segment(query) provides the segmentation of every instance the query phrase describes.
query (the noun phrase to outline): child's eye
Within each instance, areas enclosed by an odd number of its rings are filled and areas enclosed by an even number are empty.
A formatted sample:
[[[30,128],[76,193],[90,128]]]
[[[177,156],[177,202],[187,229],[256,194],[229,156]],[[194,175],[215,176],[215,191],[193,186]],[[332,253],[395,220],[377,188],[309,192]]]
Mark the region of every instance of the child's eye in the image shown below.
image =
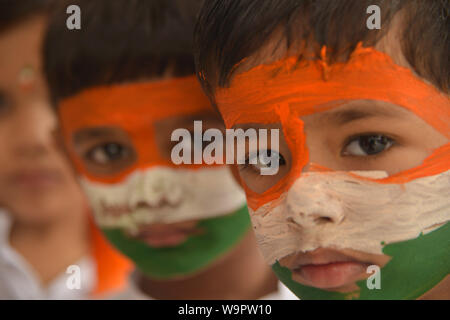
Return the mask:
[[[373,134],[369,135],[365,135],[359,136],[353,139],[347,143],[341,155],[360,156],[366,156],[375,155],[384,151],[390,148],[394,144],[394,140],[386,136],[379,134]]]
[[[253,153],[246,157],[245,162],[241,170],[245,169],[250,168],[259,174],[263,168],[269,168],[274,165],[271,162],[273,156],[278,162],[278,166],[286,165],[285,158],[281,154],[273,150],[270,149],[266,150],[262,150]]]
[[[105,165],[109,164],[113,162],[127,158],[130,154],[129,150],[125,147],[117,143],[104,143],[106,144],[99,145],[91,149],[86,153],[86,157],[91,161],[95,162],[96,164]]]

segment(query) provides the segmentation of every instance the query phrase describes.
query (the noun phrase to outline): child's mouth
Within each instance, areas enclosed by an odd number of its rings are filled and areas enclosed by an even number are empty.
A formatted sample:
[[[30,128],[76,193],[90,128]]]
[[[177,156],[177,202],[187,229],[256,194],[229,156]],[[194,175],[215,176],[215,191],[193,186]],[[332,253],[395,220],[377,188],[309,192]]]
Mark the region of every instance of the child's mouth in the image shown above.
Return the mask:
[[[305,283],[315,287],[325,289],[334,289],[341,288],[347,285],[351,284],[360,279],[361,275],[365,273],[369,264],[367,264],[356,262],[333,262],[333,263],[317,265],[306,265],[299,268],[300,269],[293,270],[292,275],[293,280],[300,282],[307,282]]]
[[[144,242],[150,246],[155,248],[172,247],[177,246],[185,242],[187,238],[193,235],[199,234],[201,231],[197,226],[197,222],[190,221],[192,222],[186,222],[170,224],[155,224],[143,227],[141,227],[138,233],[134,238],[138,239]]]
[[[352,291],[356,289],[355,281],[365,279],[371,274],[367,274],[367,267],[372,264],[360,261],[348,255],[343,254],[338,251],[329,249],[324,249],[320,248],[310,252],[291,255],[280,260],[280,263],[291,270],[293,280],[302,284],[322,289],[337,291]]]

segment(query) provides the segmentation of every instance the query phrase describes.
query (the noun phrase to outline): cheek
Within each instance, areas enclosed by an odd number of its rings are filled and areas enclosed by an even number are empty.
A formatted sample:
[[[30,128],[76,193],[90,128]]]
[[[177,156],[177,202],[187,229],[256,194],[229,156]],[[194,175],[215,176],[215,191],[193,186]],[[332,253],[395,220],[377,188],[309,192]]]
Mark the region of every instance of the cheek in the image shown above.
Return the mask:
[[[12,154],[9,149],[7,143],[3,144],[2,141],[5,141],[3,140],[0,134],[0,143],[2,147],[2,152],[0,152],[0,183],[1,181],[1,175],[2,175],[8,172],[10,167],[12,163],[14,163]]]
[[[60,218],[64,216],[69,205],[72,209],[76,206],[80,206],[80,215],[81,213],[83,201],[81,197],[77,198],[74,193],[66,188],[60,188],[59,191],[49,193],[47,192],[40,193],[39,195],[34,196],[26,195],[27,201],[23,201],[24,195],[15,192],[7,193],[1,192],[0,199],[0,204],[5,207],[12,216],[19,221],[29,223],[44,223],[52,221],[56,218]]]
[[[432,153],[422,148],[416,147],[407,147],[397,146],[399,147],[394,147],[390,150],[389,155],[383,158],[380,158],[377,163],[373,165],[373,168],[368,169],[375,170],[384,170],[390,175],[396,174],[405,170],[413,168],[418,166]]]

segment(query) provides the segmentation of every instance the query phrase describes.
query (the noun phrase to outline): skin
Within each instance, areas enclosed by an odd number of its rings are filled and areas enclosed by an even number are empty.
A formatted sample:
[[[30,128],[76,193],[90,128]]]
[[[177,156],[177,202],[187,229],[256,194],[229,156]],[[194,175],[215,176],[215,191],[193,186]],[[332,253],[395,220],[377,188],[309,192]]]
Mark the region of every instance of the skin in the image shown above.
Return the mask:
[[[395,105],[384,102],[360,100],[346,103],[342,107],[326,112],[303,117],[307,143],[309,151],[310,163],[315,163],[336,170],[344,171],[355,170],[382,170],[391,175],[417,166],[437,148],[448,143],[448,139],[413,113]],[[280,138],[279,149],[275,151],[280,155],[280,168],[278,174],[271,176],[263,176],[258,173],[263,164],[251,165],[239,165],[238,169],[242,179],[251,190],[262,194],[290,172],[292,157],[285,138],[281,133]],[[240,74],[260,64],[268,64],[284,57],[296,54],[300,47],[293,44],[288,50],[279,30],[264,47],[238,67],[234,75]],[[386,53],[399,65],[411,69],[401,50],[398,31],[401,25],[401,16],[395,18],[389,31],[377,44],[376,49]],[[365,272],[365,268],[361,268],[360,272],[347,282],[338,286],[330,282],[318,280],[313,283],[299,273],[293,272],[293,280],[303,284],[331,291],[348,292],[356,288],[355,281],[367,278],[370,275]],[[337,252],[363,265],[375,264],[382,268],[390,258],[384,255],[373,255],[348,249]],[[294,268],[296,259],[308,259],[312,264],[315,260],[332,261],[335,252],[329,252],[327,248],[319,248],[306,257],[294,254],[279,260],[282,266]],[[428,299],[449,299],[450,278],[448,276],[422,297]],[[263,125],[251,123],[234,126],[243,129],[251,128],[282,129],[280,124]],[[377,140],[375,151],[365,147],[369,140]],[[309,164],[303,170],[309,171]],[[322,218],[326,221],[327,217],[325,213]],[[418,77],[423,81],[429,83],[426,79]]]
[[[0,144],[2,148],[0,155],[0,206],[7,209],[12,216],[13,222],[10,243],[33,267],[44,285],[66,269],[68,265],[72,264],[87,253],[88,248],[87,235],[86,210],[84,198],[74,178],[71,168],[55,142],[54,133],[56,126],[56,118],[51,109],[46,85],[42,73],[40,49],[46,20],[42,15],[20,23],[0,33],[0,119]],[[28,65],[34,70],[33,75],[29,80],[20,77],[21,70]]]
[[[257,247],[253,232],[250,229],[240,243],[205,269],[186,277],[168,280],[156,280],[146,276],[137,270],[137,284],[144,293],[156,299],[213,299],[256,299],[277,291],[278,280],[264,261]],[[87,128],[74,132],[73,138],[74,147],[90,174],[101,176],[114,175],[134,165],[138,155],[133,146],[133,142],[121,127],[105,127]],[[156,248],[168,248],[180,245],[187,240],[189,236],[203,231],[198,226],[199,220],[192,220],[169,224],[160,223],[140,226],[137,235],[127,234],[130,238],[141,240],[151,247]],[[202,120],[203,131],[212,128],[223,128],[223,124],[215,113],[211,111],[203,114],[172,117],[156,122],[154,131],[159,153],[170,161],[171,151],[176,143],[170,140],[171,133],[177,128],[187,128],[193,137],[194,120]]]

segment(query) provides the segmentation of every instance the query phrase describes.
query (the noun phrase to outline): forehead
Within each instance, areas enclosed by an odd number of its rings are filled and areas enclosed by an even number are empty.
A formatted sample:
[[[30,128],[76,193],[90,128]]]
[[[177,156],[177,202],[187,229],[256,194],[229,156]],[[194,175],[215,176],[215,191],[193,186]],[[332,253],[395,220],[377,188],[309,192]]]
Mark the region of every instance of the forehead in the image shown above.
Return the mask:
[[[13,84],[15,85],[14,79],[17,79],[20,72],[25,66],[32,66],[32,68],[40,73],[42,64],[40,51],[47,18],[43,16],[38,16],[13,26],[0,33],[0,85],[7,88]]]
[[[2,70],[15,61],[19,60],[32,60],[38,62],[40,57],[39,52],[40,54],[41,43],[47,20],[45,16],[37,16],[10,27],[0,33],[0,55],[3,59],[0,59],[0,66]],[[8,57],[12,59],[5,59]],[[21,48],[24,50],[19,50]]]
[[[415,114],[449,137],[450,105],[448,97],[434,87],[418,78],[410,69],[395,64],[390,56],[373,48],[366,48],[359,44],[347,62],[329,64],[325,58],[327,47],[322,48],[323,59],[304,60],[299,62],[296,56],[279,60],[271,64],[260,65],[235,76],[229,88],[220,88],[216,93],[217,104],[228,127],[241,123],[261,122],[266,123],[280,122],[280,118],[294,116],[301,117],[334,109],[341,106],[345,102],[356,100],[368,100],[381,101],[401,107]]]
[[[165,127],[181,127],[193,125],[195,121],[202,121],[203,124],[208,124],[220,126],[223,122],[220,116],[216,111],[211,108],[211,109],[204,110],[199,112],[194,112],[192,113],[173,116],[156,121],[155,125],[160,128]]]
[[[178,117],[214,112],[194,77],[189,77],[149,83],[138,83],[97,88],[83,92],[74,97],[62,101],[59,107],[60,118],[66,128],[73,131],[81,128],[110,125],[133,129],[133,127],[139,128],[143,125],[148,125],[160,120],[172,117]]]

